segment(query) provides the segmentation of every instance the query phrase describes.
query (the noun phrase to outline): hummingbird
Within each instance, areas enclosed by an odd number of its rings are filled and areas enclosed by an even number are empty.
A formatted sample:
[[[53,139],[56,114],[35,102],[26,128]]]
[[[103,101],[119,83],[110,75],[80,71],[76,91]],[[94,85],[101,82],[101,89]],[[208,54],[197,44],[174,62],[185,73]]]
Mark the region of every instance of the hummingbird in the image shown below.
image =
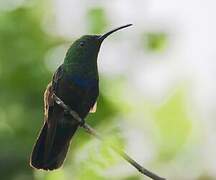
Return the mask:
[[[64,61],[58,68],[54,74],[52,80],[48,85],[44,93],[44,122],[32,151],[30,160],[30,164],[33,168],[47,170],[52,170],[57,169],[62,166],[67,154],[71,139],[78,128],[81,124],[76,120],[66,111],[56,103],[53,97],[54,93],[68,106],[80,116],[85,124],[84,120],[88,113],[96,111],[96,104],[99,93],[99,78],[97,60],[98,55],[101,45],[105,38],[106,38],[113,33],[121,29],[131,26],[133,24],[128,24],[112,30],[102,35],[84,35],[73,43],[68,50],[64,59]]]

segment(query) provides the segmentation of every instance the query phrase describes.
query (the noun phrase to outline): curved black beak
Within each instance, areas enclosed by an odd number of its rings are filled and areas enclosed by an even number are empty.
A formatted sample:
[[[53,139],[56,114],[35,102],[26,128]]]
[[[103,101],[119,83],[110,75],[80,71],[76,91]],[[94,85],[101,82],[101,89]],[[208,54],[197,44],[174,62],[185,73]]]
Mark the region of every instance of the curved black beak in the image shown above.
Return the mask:
[[[122,26],[112,30],[108,32],[103,35],[99,36],[99,39],[101,43],[106,37],[107,37],[111,34],[119,30],[127,27],[132,26],[132,24],[128,24],[123,26]]]

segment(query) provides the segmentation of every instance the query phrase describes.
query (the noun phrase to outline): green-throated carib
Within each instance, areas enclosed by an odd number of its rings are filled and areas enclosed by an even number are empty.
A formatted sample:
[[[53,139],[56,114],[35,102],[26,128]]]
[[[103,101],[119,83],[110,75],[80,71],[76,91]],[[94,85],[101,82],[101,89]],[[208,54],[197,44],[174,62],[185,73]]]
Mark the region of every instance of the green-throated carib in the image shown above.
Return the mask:
[[[44,116],[44,123],[37,140],[32,153],[30,162],[31,166],[38,169],[51,170],[59,168],[62,164],[66,156],[71,139],[80,124],[74,119],[55,102],[52,95],[54,93],[67,105],[73,110],[77,112],[82,119],[85,119],[88,113],[94,109],[99,92],[99,87],[98,85],[99,81],[97,63],[98,52],[104,39],[114,32],[132,25],[130,24],[115,29],[103,35],[86,35],[75,41],[71,46],[67,52],[63,64],[59,66],[59,67],[53,76],[52,82],[48,85],[44,95],[44,105],[45,109]]]

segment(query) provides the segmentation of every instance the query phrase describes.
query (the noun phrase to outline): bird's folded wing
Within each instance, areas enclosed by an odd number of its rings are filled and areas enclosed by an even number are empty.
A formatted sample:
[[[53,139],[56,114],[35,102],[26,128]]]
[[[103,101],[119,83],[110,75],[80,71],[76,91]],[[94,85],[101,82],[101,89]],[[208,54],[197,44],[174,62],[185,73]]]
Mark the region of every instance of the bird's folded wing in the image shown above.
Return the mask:
[[[48,120],[49,112],[49,111],[54,105],[53,92],[54,94],[56,87],[57,89],[58,82],[62,77],[63,71],[62,66],[59,66],[59,67],[55,73],[54,73],[53,77],[52,82],[51,82],[48,84],[46,89],[44,93],[44,114],[45,120]]]
[[[49,83],[45,91],[44,96],[44,103],[45,113],[44,111],[45,120],[47,123],[47,131],[45,139],[45,146],[44,155],[45,161],[48,160],[49,156],[48,156],[50,153],[53,146],[54,141],[56,132],[57,125],[58,121],[62,115],[63,114],[55,110],[58,109],[58,108],[55,103],[53,97],[53,93],[56,93],[56,90],[58,86],[58,82],[61,80],[63,71],[61,65],[57,70],[54,75],[51,83]]]
[[[47,86],[47,87],[44,93],[44,116],[46,121],[48,118],[49,107],[54,105],[54,101],[52,97],[53,93],[52,87],[52,83],[50,82]]]

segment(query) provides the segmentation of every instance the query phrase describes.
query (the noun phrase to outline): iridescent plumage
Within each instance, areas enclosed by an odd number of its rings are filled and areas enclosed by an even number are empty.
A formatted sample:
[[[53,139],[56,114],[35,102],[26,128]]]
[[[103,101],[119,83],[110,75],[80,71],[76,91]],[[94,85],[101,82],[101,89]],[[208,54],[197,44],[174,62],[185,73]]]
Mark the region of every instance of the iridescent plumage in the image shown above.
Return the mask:
[[[38,169],[51,170],[59,168],[62,164],[66,156],[71,139],[79,126],[78,122],[74,119],[57,104],[53,99],[53,92],[73,110],[76,111],[83,120],[84,120],[90,111],[95,111],[95,106],[97,98],[99,94],[99,81],[97,63],[97,57],[102,41],[110,34],[120,29],[130,26],[131,25],[126,25],[111,31],[101,36],[91,35],[87,35],[82,37],[73,43],[67,52],[64,62],[57,70],[54,75],[51,83],[48,85],[44,94],[44,124],[34,147],[31,158],[31,166],[32,166]]]

